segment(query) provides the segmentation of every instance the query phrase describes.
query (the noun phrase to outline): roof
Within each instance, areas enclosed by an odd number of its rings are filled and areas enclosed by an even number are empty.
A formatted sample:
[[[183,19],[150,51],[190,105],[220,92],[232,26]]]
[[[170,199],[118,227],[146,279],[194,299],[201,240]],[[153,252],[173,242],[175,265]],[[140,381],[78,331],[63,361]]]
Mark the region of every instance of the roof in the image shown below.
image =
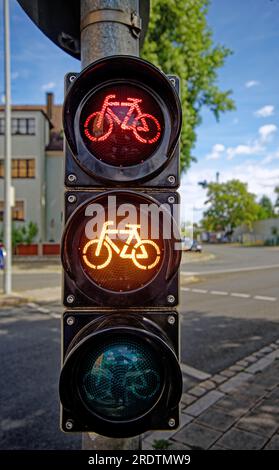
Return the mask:
[[[47,105],[12,105],[12,111],[40,111],[48,121],[50,125],[50,141],[46,148],[46,150],[50,151],[55,150],[55,151],[59,150],[63,150],[63,135],[62,112],[62,105],[58,105],[52,104],[52,119],[49,119],[47,112]],[[4,106],[0,106],[0,111],[4,111]]]

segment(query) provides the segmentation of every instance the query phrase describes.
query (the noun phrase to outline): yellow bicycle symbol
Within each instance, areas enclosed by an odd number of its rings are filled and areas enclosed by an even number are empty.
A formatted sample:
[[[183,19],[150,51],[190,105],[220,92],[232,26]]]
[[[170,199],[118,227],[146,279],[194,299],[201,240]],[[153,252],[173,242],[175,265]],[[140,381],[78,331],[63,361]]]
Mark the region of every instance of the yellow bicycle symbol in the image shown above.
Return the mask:
[[[159,263],[161,254],[159,246],[154,241],[145,239],[142,240],[138,232],[140,225],[136,224],[127,224],[125,229],[120,229],[108,228],[114,224],[113,221],[106,221],[103,225],[99,239],[94,239],[87,242],[83,249],[82,256],[86,265],[92,269],[104,269],[110,264],[112,257],[113,251],[123,259],[131,259],[135,266],[143,270],[149,270],[154,268]],[[121,250],[113,241],[110,237],[110,235],[127,235],[127,238]],[[88,250],[95,246],[96,245],[94,256],[103,260],[98,264],[93,264],[88,258]],[[148,261],[149,256],[147,248],[148,246],[152,246],[155,251],[155,260],[148,264],[142,264],[140,260],[144,260]],[[104,246],[107,252],[107,253],[102,252],[102,257],[101,254],[101,250]],[[131,251],[127,252],[130,246],[132,247]]]

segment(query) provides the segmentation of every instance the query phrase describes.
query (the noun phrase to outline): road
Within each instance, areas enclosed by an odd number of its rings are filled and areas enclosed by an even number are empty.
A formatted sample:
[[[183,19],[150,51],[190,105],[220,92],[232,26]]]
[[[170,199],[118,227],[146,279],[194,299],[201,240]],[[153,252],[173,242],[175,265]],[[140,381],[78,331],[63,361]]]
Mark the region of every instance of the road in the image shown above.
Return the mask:
[[[181,315],[181,360],[191,371],[184,375],[184,385],[185,391],[197,382],[201,373],[214,374],[279,337],[278,308],[279,291],[278,287],[279,273],[277,265],[279,252],[273,249],[256,249],[257,259],[251,258],[252,248],[212,247],[217,257],[204,263],[192,263],[181,269],[193,272],[203,272],[196,283],[182,285],[180,311]],[[5,449],[69,449],[80,448],[80,436],[67,436],[58,430],[59,416],[58,383],[60,364],[60,315],[63,308],[57,303],[45,305],[49,310],[41,312],[33,308],[24,307],[2,310],[0,320],[0,345],[1,363],[0,387],[1,391],[0,412],[0,448]],[[25,273],[17,278],[29,288],[41,286],[43,278],[51,273],[45,273],[41,276]],[[235,272],[238,258],[240,268],[252,268],[252,270]],[[225,273],[216,272],[222,269]]]

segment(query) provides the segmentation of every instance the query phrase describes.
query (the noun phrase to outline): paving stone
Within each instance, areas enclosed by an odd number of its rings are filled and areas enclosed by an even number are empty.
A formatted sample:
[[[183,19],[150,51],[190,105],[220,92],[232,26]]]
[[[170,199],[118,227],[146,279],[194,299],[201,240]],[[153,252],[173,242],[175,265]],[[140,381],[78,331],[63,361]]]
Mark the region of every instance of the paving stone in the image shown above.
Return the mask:
[[[262,372],[263,373],[258,374],[257,380],[257,384],[261,385],[259,386],[264,386],[267,390],[271,390],[277,386],[279,382],[279,378],[274,372],[270,372],[266,373]]]
[[[184,444],[189,445],[194,448],[203,449],[208,449],[221,435],[221,433],[217,431],[200,425],[195,423],[191,423],[187,426],[186,426],[174,435],[173,439]]]
[[[207,380],[205,381],[200,383],[200,386],[206,389],[207,390],[211,390],[216,388],[216,384],[212,381],[211,380]]]
[[[243,366],[239,365],[235,365],[230,367],[229,366],[229,370],[233,371],[234,372],[238,372],[243,371]]]
[[[244,398],[245,397],[250,397],[255,403],[261,399],[266,396],[267,392],[266,386],[258,384],[258,379],[256,383],[255,384],[255,380],[243,384],[238,388],[237,393]]]
[[[245,361],[247,361],[249,363],[253,363],[257,361],[257,358],[254,356],[253,355],[245,357]]]
[[[243,360],[239,361],[235,364],[238,365],[245,367],[249,364],[246,360]]]
[[[232,428],[224,434],[222,438],[218,440],[216,444],[231,450],[257,450],[262,449],[268,440],[268,438],[263,436],[244,431],[236,428]]]
[[[168,450],[191,450],[191,447],[188,446],[179,442],[169,441],[173,443],[168,447]]]
[[[156,440],[169,440],[178,430],[176,429],[172,429],[174,430],[160,431],[155,431],[150,433],[145,437],[145,441],[146,441],[152,444]],[[188,424],[193,420],[193,417],[188,415],[187,414],[182,412],[180,415],[180,424],[179,429],[181,429]]]
[[[279,435],[277,434],[276,436],[275,434],[267,444],[264,449],[265,450],[279,450]]]
[[[272,352],[272,348],[268,346],[263,348],[259,351],[265,353],[266,354]]]
[[[214,406],[214,407],[219,408],[225,410],[226,413],[231,415],[235,417],[239,417],[242,416],[247,413],[248,410],[254,405],[255,401],[253,397],[246,398],[241,396],[235,396],[235,394],[231,397],[229,396],[218,401]]]
[[[212,446],[209,450],[229,450],[227,449],[226,449],[216,444]]]
[[[181,399],[181,403],[187,406],[191,404],[192,403],[197,400],[197,397],[191,395],[187,393],[183,393]]]
[[[269,413],[265,413],[257,409],[250,412],[245,416],[238,421],[236,427],[261,435],[268,437],[272,436],[279,427],[278,419],[279,418]]]
[[[188,407],[183,410],[188,414],[196,417],[200,415],[200,414],[211,406],[224,396],[222,392],[215,390],[209,392],[204,396],[199,399],[194,403]]]
[[[233,377],[235,374],[236,373],[228,369],[224,369],[226,370],[220,372],[220,375],[222,375],[229,378]]]
[[[222,384],[219,388],[222,392],[228,393],[233,391],[236,389],[245,382],[247,382],[251,377],[251,375],[245,372],[241,372],[236,375],[228,380],[226,383]]]
[[[226,381],[227,379],[227,378],[218,374],[214,375],[211,379],[214,383],[219,384],[220,384]]]
[[[231,427],[233,425],[237,418],[231,415],[224,412],[225,411],[217,408],[215,408],[211,407],[210,409],[200,415],[195,422],[198,423],[203,424],[219,431],[225,431]]]
[[[258,360],[253,364],[246,369],[246,372],[253,374],[257,373],[263,370],[271,364],[274,360],[274,358],[270,357],[272,353],[271,354],[264,357]]]
[[[258,403],[256,407],[253,408],[253,411],[256,410],[263,413],[268,413],[276,417],[279,428],[279,399],[273,398],[274,397],[269,397],[262,400]]]
[[[205,388],[199,386],[195,386],[197,387],[191,388],[188,392],[192,395],[193,395],[197,397],[200,397],[204,395],[207,391]]]

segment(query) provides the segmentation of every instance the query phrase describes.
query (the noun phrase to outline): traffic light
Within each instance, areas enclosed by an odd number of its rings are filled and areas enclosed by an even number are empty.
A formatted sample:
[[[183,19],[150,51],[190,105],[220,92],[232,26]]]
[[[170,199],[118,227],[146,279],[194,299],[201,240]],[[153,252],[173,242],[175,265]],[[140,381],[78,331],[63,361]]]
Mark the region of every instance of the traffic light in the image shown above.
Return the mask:
[[[179,196],[175,190],[179,185],[179,137],[181,126],[181,108],[178,92],[178,78],[166,76],[157,68],[142,59],[126,56],[112,56],[95,62],[78,74],[67,74],[65,80],[66,93],[63,114],[66,141],[65,152],[65,226],[61,249],[64,274],[63,302],[67,309],[63,317],[63,362],[60,380],[60,394],[62,405],[61,423],[64,431],[89,431],[112,437],[126,437],[139,434],[150,429],[175,429],[179,423],[178,407],[182,389],[182,380],[179,365],[179,317],[174,308],[178,302],[178,273],[181,254],[179,247]]]

